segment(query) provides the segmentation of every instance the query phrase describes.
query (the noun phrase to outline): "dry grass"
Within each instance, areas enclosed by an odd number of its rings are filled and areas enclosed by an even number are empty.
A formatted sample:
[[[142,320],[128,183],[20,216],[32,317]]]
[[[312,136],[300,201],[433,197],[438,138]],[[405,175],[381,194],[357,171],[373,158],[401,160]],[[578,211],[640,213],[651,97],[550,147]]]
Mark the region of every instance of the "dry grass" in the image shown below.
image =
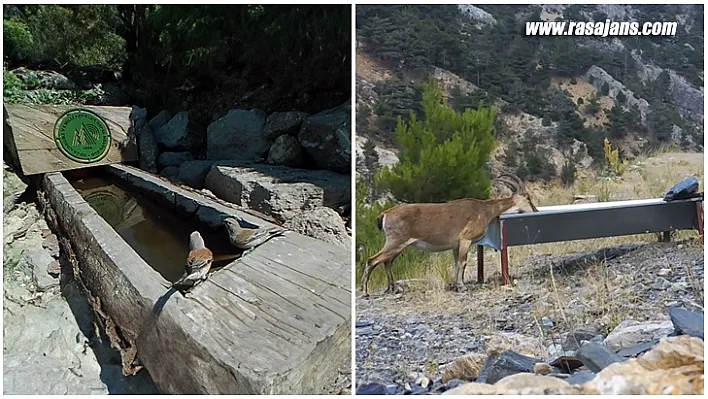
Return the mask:
[[[551,316],[557,324],[562,324],[569,329],[584,325],[603,325],[610,329],[626,318],[632,307],[638,299],[632,291],[631,275],[610,275],[603,261],[583,267],[580,271],[569,274],[556,274],[547,266],[538,267],[538,262],[528,262],[533,258],[598,250],[623,244],[657,242],[656,234],[637,235],[534,245],[509,248],[510,272],[513,284],[509,286],[500,286],[499,254],[489,250],[485,251],[485,276],[488,284],[473,287],[468,294],[462,295],[446,290],[446,285],[452,279],[453,261],[450,252],[430,254],[420,264],[394,270],[396,280],[422,279],[426,284],[410,284],[405,288],[406,301],[398,301],[390,313],[403,314],[434,311],[448,313],[467,312],[474,321],[486,320],[481,326],[482,333],[493,333],[496,320],[509,304],[518,301],[531,304],[531,316],[538,320],[545,316]],[[564,188],[558,184],[532,185],[528,188],[540,206],[572,203],[574,194],[606,195],[610,200],[619,200],[661,197],[674,184],[691,175],[696,176],[703,187],[703,154],[665,152],[652,157],[641,157],[632,162],[623,178],[604,183],[590,176],[578,181],[574,187]],[[371,275],[370,292],[385,286],[384,268],[379,268]],[[465,275],[467,283],[476,279],[476,255],[474,249],[470,254]],[[699,233],[693,231],[682,231],[674,234],[674,241],[696,239]],[[692,278],[691,285],[699,297],[703,297],[702,283]],[[536,329],[545,339],[546,328],[536,321]],[[584,294],[579,297],[580,288]]]

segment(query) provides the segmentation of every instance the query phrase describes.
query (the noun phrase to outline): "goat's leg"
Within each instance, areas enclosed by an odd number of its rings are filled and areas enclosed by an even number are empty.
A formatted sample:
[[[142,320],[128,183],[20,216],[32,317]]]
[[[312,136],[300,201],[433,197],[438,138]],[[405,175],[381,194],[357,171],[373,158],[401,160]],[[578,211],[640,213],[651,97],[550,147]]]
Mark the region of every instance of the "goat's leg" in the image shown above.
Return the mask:
[[[466,291],[466,287],[464,284],[464,271],[466,267],[468,253],[471,242],[468,240],[460,240],[456,249],[455,248],[456,256],[456,264],[455,289],[459,292]]]
[[[360,289],[364,292],[363,296],[368,297],[368,282],[370,275],[375,267],[382,262],[393,262],[393,261],[407,245],[406,243],[390,243],[387,241],[386,245],[379,252],[368,259],[363,274]]]
[[[385,292],[387,294],[394,294],[395,292],[395,284],[392,272],[392,266],[393,260],[389,260],[385,262],[384,262],[387,278],[387,288]]]

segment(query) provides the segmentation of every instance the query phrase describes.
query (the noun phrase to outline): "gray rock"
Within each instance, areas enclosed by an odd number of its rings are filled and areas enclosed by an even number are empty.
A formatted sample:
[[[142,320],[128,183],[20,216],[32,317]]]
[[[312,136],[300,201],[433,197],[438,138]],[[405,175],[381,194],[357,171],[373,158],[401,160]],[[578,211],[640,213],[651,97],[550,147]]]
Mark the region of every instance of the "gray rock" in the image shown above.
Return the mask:
[[[246,166],[250,164],[249,162],[234,160],[221,160],[217,161],[209,160],[191,160],[183,163],[179,165],[179,171],[178,176],[180,181],[194,188],[199,189],[204,188],[204,183],[207,175],[213,166],[226,166],[230,167],[241,166]]]
[[[484,368],[481,372],[476,382],[493,384],[507,376],[519,373],[528,373],[533,372],[534,365],[543,361],[543,360],[522,355],[511,350],[507,350],[494,359],[486,363]]]
[[[668,336],[674,332],[674,327],[671,320],[650,322],[639,322],[632,320],[626,320],[617,325],[604,341],[604,344],[614,351],[626,348],[629,348],[644,342],[660,339]]]
[[[52,234],[45,238],[45,239],[42,243],[42,247],[47,250],[51,257],[58,258],[60,251],[58,237],[54,234]]]
[[[53,71],[33,71],[23,67],[19,67],[11,72],[28,85],[28,89],[36,89],[43,88],[57,90],[72,90],[76,89],[76,85],[74,82],[63,75]]]
[[[23,257],[20,262],[21,267],[32,271],[32,278],[38,291],[42,292],[59,285],[59,281],[48,274],[48,270],[50,265],[54,260],[47,250],[36,250]]]
[[[626,359],[614,353],[604,345],[593,343],[584,346],[577,351],[576,356],[588,369],[596,373],[613,363],[622,362]]]
[[[207,158],[212,160],[235,159],[252,160],[264,154],[270,148],[270,141],[264,137],[263,132],[266,115],[263,111],[258,109],[246,110],[237,109],[229,111],[227,115],[210,124],[207,129]]]
[[[188,122],[188,111],[182,111],[177,114],[168,122],[158,129],[155,137],[159,145],[167,149],[177,151],[183,151],[192,149],[196,141],[189,135]]]
[[[348,174],[351,172],[351,100],[335,108],[321,112],[308,118],[303,124],[299,134],[298,139],[305,150],[308,154],[320,168]]]
[[[568,334],[562,344],[563,351],[574,351],[580,348],[582,341],[590,341],[598,335],[598,331],[579,329]],[[605,338],[600,335],[600,343]]]
[[[159,173],[159,175],[172,181],[178,181],[179,171],[179,167],[175,166],[169,166],[165,168]]]
[[[685,309],[677,307],[671,307],[669,310],[669,315],[677,333],[681,334],[685,334],[702,339],[704,339],[704,313],[689,311]]]
[[[292,111],[287,112],[275,112],[267,117],[263,132],[264,137],[268,140],[275,140],[280,136],[286,134],[296,136],[303,122],[308,116],[310,115],[304,112]]]
[[[159,169],[163,169],[169,166],[179,166],[186,162],[192,161],[194,159],[193,155],[189,152],[164,152],[158,157],[157,164]]]
[[[267,160],[271,163],[292,167],[301,167],[304,162],[304,151],[298,139],[289,135],[280,135],[274,142],[270,149]]]
[[[593,65],[587,71],[586,76],[593,79],[593,84],[598,91],[599,91],[604,84],[607,83],[609,87],[609,97],[616,99],[617,94],[622,90],[626,96],[627,105],[636,106],[639,110],[641,116],[642,122],[645,122],[649,109],[649,103],[644,99],[638,99],[634,97],[634,92],[625,87],[622,83],[618,81],[605,71],[603,69]]]
[[[680,76],[673,71],[669,71],[670,82],[669,85],[669,93],[671,94],[672,102],[678,109],[682,116],[687,117],[699,122],[703,122],[704,104],[704,93],[692,85],[681,76]]]
[[[313,209],[308,209],[297,215],[285,223],[284,226],[305,235],[327,242],[349,248],[351,247],[351,237],[347,234],[343,219],[332,209],[327,207],[318,207]]]
[[[653,341],[648,341],[634,346],[629,348],[622,349],[616,353],[620,356],[628,358],[631,357],[635,357],[646,352],[652,348],[659,343],[659,340],[651,340]]]
[[[572,385],[580,385],[590,381],[595,377],[595,373],[588,371],[581,371],[571,375],[566,381],[567,382]]]
[[[156,132],[163,126],[172,119],[172,115],[168,110],[163,110],[154,117],[148,121],[148,126],[153,130],[151,131]]]
[[[138,107],[133,105],[130,117],[133,126],[136,130],[136,134],[139,134],[141,128],[147,125],[148,121],[147,116],[147,109]]]
[[[157,173],[157,162],[159,151],[158,144],[153,131],[148,124],[139,129],[137,140],[139,155],[139,167],[144,170],[151,173]]]
[[[326,206],[334,209],[351,201],[351,185],[349,176],[327,171],[319,171],[295,169],[279,166],[255,164],[245,167],[234,167],[216,166],[211,169],[205,180],[205,187],[221,199],[262,212],[273,217],[282,222],[288,221],[305,210],[322,206]]]
[[[495,18],[489,13],[473,5],[467,4],[459,4],[458,7],[462,14],[475,21],[480,22],[486,25],[495,25],[497,22]]]

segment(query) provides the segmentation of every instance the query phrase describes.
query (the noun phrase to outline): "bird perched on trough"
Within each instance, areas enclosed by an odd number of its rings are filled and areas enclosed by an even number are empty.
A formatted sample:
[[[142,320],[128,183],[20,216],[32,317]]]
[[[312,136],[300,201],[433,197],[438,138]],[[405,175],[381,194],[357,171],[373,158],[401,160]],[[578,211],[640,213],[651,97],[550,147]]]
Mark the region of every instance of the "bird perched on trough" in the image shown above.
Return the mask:
[[[230,217],[223,220],[227,230],[231,244],[237,248],[243,250],[250,250],[264,243],[271,238],[284,234],[285,230],[277,227],[267,228],[258,227],[254,228],[246,228],[241,226],[241,219],[234,217]]]
[[[173,283],[171,287],[183,292],[192,288],[206,279],[213,261],[213,256],[212,251],[206,248],[203,238],[197,230],[190,234],[190,250],[186,262],[184,275],[179,280]]]

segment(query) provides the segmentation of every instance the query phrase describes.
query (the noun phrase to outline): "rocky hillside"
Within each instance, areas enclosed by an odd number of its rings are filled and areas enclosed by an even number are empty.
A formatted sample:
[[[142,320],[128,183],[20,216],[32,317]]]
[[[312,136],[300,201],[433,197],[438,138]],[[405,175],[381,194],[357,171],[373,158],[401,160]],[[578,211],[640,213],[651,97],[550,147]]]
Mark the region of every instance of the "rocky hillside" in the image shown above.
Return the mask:
[[[702,151],[703,135],[703,6],[558,5],[526,6],[483,5],[485,6],[357,6],[357,135],[373,141],[383,164],[395,163],[395,142],[393,134],[397,117],[407,118],[411,111],[420,112],[420,84],[432,75],[444,88],[454,109],[476,108],[481,100],[498,110],[497,131],[501,144],[493,156],[493,164],[505,164],[529,180],[547,180],[558,175],[566,160],[586,169],[603,156],[602,142],[606,136],[618,146],[622,155],[628,158],[667,145],[674,145],[686,150]],[[524,21],[603,20],[607,18],[624,21],[678,21],[678,29],[675,37],[527,37],[522,34]],[[357,159],[361,167],[365,165],[363,141],[358,141]]]

